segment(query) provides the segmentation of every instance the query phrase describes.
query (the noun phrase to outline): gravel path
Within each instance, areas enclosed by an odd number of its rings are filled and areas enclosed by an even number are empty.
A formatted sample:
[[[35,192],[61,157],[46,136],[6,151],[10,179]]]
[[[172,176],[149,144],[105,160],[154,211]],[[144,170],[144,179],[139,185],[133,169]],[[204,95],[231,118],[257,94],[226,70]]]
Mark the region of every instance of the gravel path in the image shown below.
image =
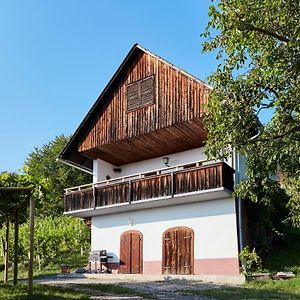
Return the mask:
[[[90,296],[90,299],[116,300],[139,299],[151,299],[172,300],[170,299],[179,300],[208,300],[208,298],[203,296],[198,296],[188,295],[183,292],[186,290],[196,290],[212,288],[220,288],[224,286],[215,284],[204,283],[200,281],[174,279],[159,281],[139,282],[130,280],[127,281],[115,279],[106,279],[98,278],[100,279],[84,278],[71,278],[67,277],[63,278],[56,276],[47,277],[35,280],[36,283],[72,288],[85,293]],[[137,295],[116,294],[108,293],[92,289],[87,286],[89,284],[112,284],[129,288],[137,292]],[[148,297],[141,294],[149,295]]]

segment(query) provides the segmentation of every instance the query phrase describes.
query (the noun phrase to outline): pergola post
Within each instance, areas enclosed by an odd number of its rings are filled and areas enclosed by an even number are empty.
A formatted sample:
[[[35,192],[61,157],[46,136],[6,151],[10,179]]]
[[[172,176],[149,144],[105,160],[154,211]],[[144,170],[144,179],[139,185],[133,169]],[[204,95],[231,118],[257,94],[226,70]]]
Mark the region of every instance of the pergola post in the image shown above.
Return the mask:
[[[8,269],[9,247],[9,230],[10,221],[14,219],[15,227],[14,246],[15,252],[14,250],[13,282],[15,286],[18,280],[19,240],[19,232],[20,210],[27,205],[28,197],[29,195],[30,205],[30,228],[29,253],[28,276],[28,294],[31,295],[33,286],[33,266],[34,244],[34,217],[35,205],[33,196],[31,194],[34,188],[32,187],[0,187],[0,197],[5,194],[4,198],[9,198],[10,193],[12,195],[16,193],[23,196],[27,195],[26,199],[26,203],[21,201],[17,203],[7,201],[7,208],[5,205],[0,207],[0,216],[6,218],[6,235],[5,239],[6,240],[2,239],[3,248],[4,270],[4,276],[3,274],[4,283],[8,283]]]
[[[19,211],[17,208],[15,211],[14,234],[14,264],[13,279],[13,283],[15,286],[18,282],[18,264],[19,246]]]
[[[30,231],[29,250],[29,256],[28,275],[28,295],[32,295],[33,285],[33,265],[34,245],[34,217],[35,205],[33,196],[30,196],[30,218],[29,222],[30,226]]]
[[[4,283],[7,283],[8,281],[8,272],[9,254],[9,227],[10,223],[8,220],[6,223],[6,235],[4,245],[4,279]]]

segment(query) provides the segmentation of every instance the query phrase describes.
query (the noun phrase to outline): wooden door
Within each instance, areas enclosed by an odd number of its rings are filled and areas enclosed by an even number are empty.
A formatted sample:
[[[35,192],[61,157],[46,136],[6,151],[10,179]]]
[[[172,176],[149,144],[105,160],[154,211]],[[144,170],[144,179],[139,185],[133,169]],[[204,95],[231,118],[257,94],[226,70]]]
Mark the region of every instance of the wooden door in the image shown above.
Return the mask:
[[[175,227],[168,230],[164,232],[163,237],[162,272],[164,274],[193,274],[194,262],[194,234],[192,229],[187,227]]]
[[[138,231],[126,231],[121,235],[120,242],[120,268],[119,273],[128,274],[141,274],[143,271],[143,254],[142,243],[143,245],[142,234]]]

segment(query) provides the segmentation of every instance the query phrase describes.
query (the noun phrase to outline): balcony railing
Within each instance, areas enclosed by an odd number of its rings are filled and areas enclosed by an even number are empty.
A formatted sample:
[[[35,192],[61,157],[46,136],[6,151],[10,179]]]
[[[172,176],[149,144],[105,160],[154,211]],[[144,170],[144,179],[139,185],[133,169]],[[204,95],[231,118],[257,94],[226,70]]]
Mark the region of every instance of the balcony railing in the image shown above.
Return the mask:
[[[137,201],[157,198],[174,197],[184,194],[219,188],[223,187],[233,192],[233,176],[234,170],[224,162],[215,163],[211,163],[207,161],[202,161],[191,164],[165,168],[151,172],[136,174],[103,181],[71,188],[65,189],[64,200],[64,211],[68,212],[102,207],[124,203],[133,203]]]

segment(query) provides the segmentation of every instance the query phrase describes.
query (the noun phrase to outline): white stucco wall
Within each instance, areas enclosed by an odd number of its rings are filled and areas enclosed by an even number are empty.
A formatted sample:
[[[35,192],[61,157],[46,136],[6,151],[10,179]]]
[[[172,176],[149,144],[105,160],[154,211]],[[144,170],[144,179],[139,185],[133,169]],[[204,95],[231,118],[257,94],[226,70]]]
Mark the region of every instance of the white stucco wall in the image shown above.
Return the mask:
[[[129,230],[138,230],[142,232],[143,236],[143,257],[144,261],[156,261],[162,259],[162,238],[163,232],[169,228],[179,226],[187,226],[194,230],[194,259],[219,258],[228,258],[237,257],[238,253],[235,207],[234,199],[225,199],[187,204],[137,211],[108,215],[92,217],[92,250],[107,249],[110,255],[114,257],[111,262],[119,262],[120,241],[120,237],[123,232]]]
[[[124,165],[117,167],[121,169],[121,173],[117,173],[113,170],[115,166],[104,161],[99,159],[93,161],[93,182],[97,182],[99,181],[106,180],[106,176],[108,175],[112,178],[120,177],[139,173],[152,171],[166,167],[163,162],[163,156],[160,157],[146,160]],[[191,163],[197,161],[206,160],[207,158],[204,152],[205,148],[203,147],[194,149],[167,155],[169,158],[169,166],[174,166],[178,165]],[[226,163],[233,167],[231,157]]]

